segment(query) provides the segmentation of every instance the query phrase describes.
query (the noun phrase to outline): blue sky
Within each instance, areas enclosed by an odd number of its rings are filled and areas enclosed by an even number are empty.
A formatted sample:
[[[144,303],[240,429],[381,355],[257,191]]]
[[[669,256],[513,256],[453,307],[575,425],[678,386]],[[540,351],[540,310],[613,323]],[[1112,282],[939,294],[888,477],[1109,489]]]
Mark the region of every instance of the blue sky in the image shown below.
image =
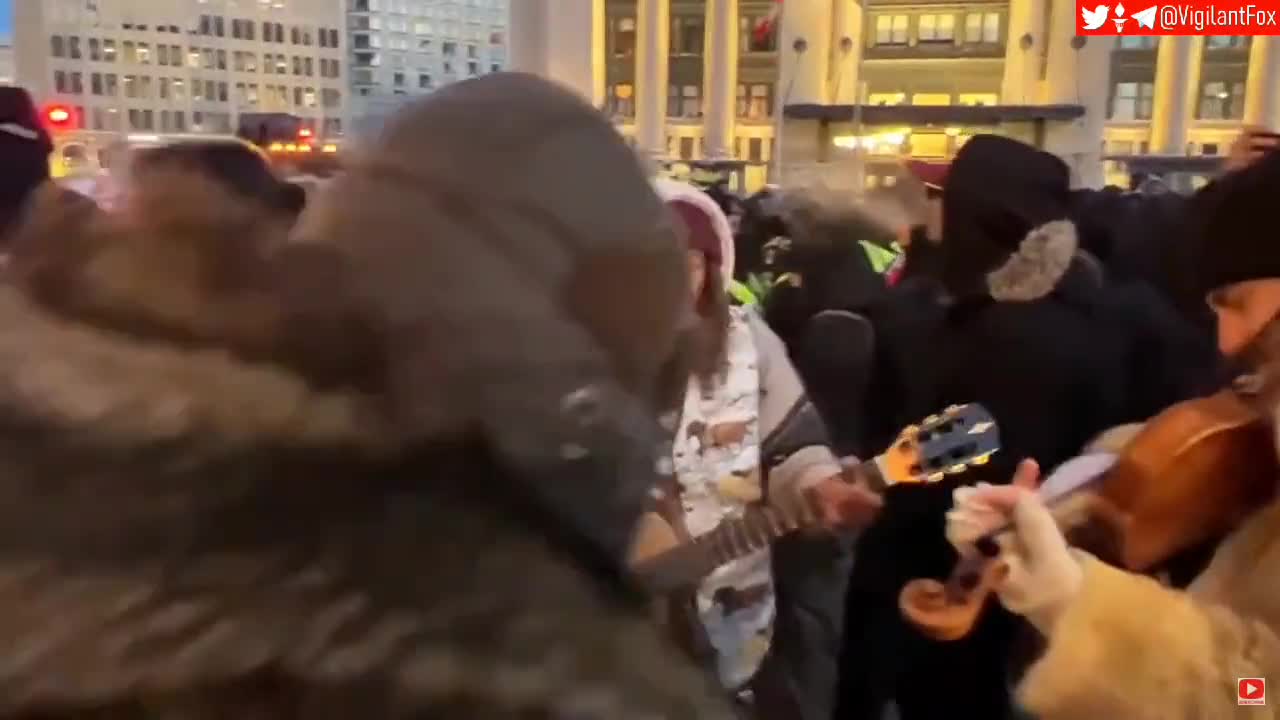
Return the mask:
[[[12,14],[12,0],[0,0],[0,37],[8,38],[11,32]]]

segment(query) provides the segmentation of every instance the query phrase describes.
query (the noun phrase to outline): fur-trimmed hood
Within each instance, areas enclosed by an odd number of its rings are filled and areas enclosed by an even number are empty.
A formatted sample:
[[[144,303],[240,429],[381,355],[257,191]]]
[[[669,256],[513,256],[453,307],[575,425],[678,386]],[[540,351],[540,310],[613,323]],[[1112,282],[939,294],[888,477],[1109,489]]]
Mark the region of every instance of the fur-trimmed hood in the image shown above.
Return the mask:
[[[371,335],[362,334],[355,312],[334,302],[324,308],[301,301],[305,285],[330,279],[307,277],[309,271],[333,271],[314,251],[276,253],[288,229],[277,218],[234,198],[213,183],[189,174],[161,174],[137,189],[122,213],[104,213],[51,187],[41,192],[14,242],[0,294],[0,413],[10,421],[70,440],[108,452],[188,442],[241,450],[260,444],[377,446],[380,431],[366,385],[375,371]],[[333,361],[312,364],[304,360],[327,345]],[[333,323],[319,317],[330,310],[337,316]],[[343,349],[350,340],[361,346],[357,351]]]
[[[1049,294],[1057,287],[1069,270],[1076,256],[1078,244],[1075,226],[1069,220],[1052,221],[1034,229],[1023,239],[1015,252],[996,268],[987,273],[985,281],[988,294],[996,301],[1023,302],[1041,299]]]

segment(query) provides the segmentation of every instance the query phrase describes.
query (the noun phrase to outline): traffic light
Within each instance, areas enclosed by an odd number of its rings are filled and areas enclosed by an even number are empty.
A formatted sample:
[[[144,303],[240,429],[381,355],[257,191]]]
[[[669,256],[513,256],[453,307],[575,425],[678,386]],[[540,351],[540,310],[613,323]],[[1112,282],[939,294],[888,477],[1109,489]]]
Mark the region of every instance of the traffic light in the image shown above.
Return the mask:
[[[45,108],[44,113],[44,120],[52,131],[62,131],[74,129],[74,117],[72,111],[69,107],[61,105],[50,105]]]

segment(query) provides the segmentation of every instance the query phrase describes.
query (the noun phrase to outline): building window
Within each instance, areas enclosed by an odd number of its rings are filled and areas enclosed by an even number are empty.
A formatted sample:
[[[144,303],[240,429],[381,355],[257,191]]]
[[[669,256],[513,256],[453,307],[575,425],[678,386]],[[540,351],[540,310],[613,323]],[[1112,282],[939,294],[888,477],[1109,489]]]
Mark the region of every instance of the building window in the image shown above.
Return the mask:
[[[772,15],[762,14],[755,15],[744,15],[740,20],[740,41],[739,45],[741,52],[752,53],[771,53],[777,51],[778,32],[777,31],[778,19]]]
[[[137,44],[136,57],[139,64],[147,65],[151,63],[149,43],[141,42]]]
[[[609,105],[608,109],[611,115],[619,117],[634,117],[634,90],[632,85],[628,83],[621,83],[613,86],[609,89]]]
[[[57,58],[65,57],[65,39],[61,36],[55,35],[51,37],[51,51],[52,57]]]
[[[748,154],[747,161],[758,163],[764,161],[763,154],[763,138],[750,138],[748,141]]]
[[[634,18],[624,17],[618,19],[613,23],[610,41],[612,48],[613,55],[617,57],[628,57],[634,55],[636,39],[636,23]]]
[[[91,95],[100,96],[103,94],[103,85],[101,73],[96,72],[91,74]]]
[[[1120,49],[1135,50],[1151,50],[1156,48],[1158,43],[1158,37],[1148,36],[1121,36],[1118,45]]]
[[[678,118],[696,118],[701,116],[701,88],[696,85],[669,85],[668,116]]]
[[[958,96],[958,104],[969,106],[994,106],[998,104],[998,95],[994,93],[960,93]]]
[[[905,93],[899,92],[878,92],[876,93],[870,93],[867,101],[869,105],[878,106],[887,106],[898,105],[904,103],[906,99]]]
[[[875,26],[875,44],[880,45],[906,45],[908,38],[908,15],[877,15]]]
[[[81,39],[77,36],[69,36],[67,39],[67,45],[68,55],[70,59],[82,59],[81,48]]]
[[[90,61],[99,61],[102,59],[101,52],[101,43],[99,39],[95,38],[88,39],[89,57]]]
[[[1205,45],[1207,49],[1247,48],[1249,45],[1249,36],[1208,36],[1205,41]]]
[[[419,74],[418,79],[418,89],[429,90],[433,88],[433,81],[431,75],[427,74]]]
[[[693,160],[695,157],[695,138],[691,137],[678,137],[679,156],[681,160]]]
[[[970,13],[966,15],[965,38],[967,43],[998,43],[1000,39],[1000,13],[989,12],[987,13]]]
[[[922,42],[938,42],[953,43],[955,36],[955,16],[951,14],[925,14],[918,17],[918,39]]]
[[[1243,82],[1210,81],[1202,84],[1198,117],[1207,120],[1237,120],[1242,118],[1244,101],[1245,86]]]
[[[672,17],[671,46],[671,55],[698,56],[703,54],[705,33],[704,18],[699,16]]]
[[[1146,120],[1151,119],[1154,93],[1154,82],[1118,82],[1113,85],[1111,107],[1109,118],[1115,120]]]
[[[753,120],[768,120],[772,115],[772,96],[773,88],[771,84],[757,83],[748,85],[740,84],[737,88],[737,116],[742,119]]]
[[[65,72],[61,70],[56,70],[54,73],[54,82],[55,92],[60,93],[66,93],[68,85]]]

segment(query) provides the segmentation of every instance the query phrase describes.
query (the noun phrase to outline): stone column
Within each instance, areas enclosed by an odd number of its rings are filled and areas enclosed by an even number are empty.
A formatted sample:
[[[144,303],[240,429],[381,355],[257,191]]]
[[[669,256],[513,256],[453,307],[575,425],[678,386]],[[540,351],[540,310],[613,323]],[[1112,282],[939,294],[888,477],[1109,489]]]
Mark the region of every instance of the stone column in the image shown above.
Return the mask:
[[[1258,125],[1272,131],[1280,131],[1280,39],[1270,36],[1256,36],[1251,39],[1243,121],[1246,125]]]
[[[552,0],[521,0],[511,4],[509,15],[509,65],[511,70],[536,74],[546,76],[548,68],[549,36]]]
[[[739,23],[738,0],[706,0],[704,63],[704,139],[706,155],[711,159],[732,159],[734,155],[735,123],[736,119],[739,51]]]
[[[778,49],[780,61],[778,100],[784,104],[827,104],[830,96],[828,90],[828,65],[830,60],[833,13],[833,0],[784,0],[782,12],[782,23]],[[798,39],[803,41],[804,49],[800,53],[795,50]]]
[[[1151,125],[1150,150],[1151,154],[1185,155],[1189,124],[1194,116],[1196,99],[1199,91],[1199,72],[1202,38],[1183,36],[1165,36],[1160,39],[1158,49]]]
[[[548,17],[555,20],[548,22],[548,73],[550,77],[571,87],[596,107],[602,107],[605,101],[605,53],[606,29],[605,0],[550,0],[551,10]],[[511,7],[521,4],[524,0],[517,0]]]
[[[832,28],[833,28],[830,65],[831,75],[831,99],[834,104],[847,105],[859,103],[859,70],[864,46],[863,25],[864,14],[862,4],[856,0],[835,0]]]
[[[637,18],[635,80],[636,104],[636,139],[639,149],[655,158],[665,157],[667,153],[666,127],[667,117],[669,40],[670,24],[670,0],[637,0]]]
[[[1074,4],[1056,2],[1047,47],[1047,73],[1043,85],[1042,102],[1047,105],[1081,105],[1085,115],[1072,121],[1049,121],[1045,135],[1045,149],[1063,159],[1071,169],[1073,186],[1097,188],[1102,186],[1105,176],[1102,157],[1109,87],[1109,74],[1114,37],[1075,37]]]
[[[1040,96],[1040,67],[1045,58],[1047,48],[1049,19],[1045,0],[1010,0],[1007,27],[1006,49],[1001,88],[1000,105],[1032,105],[1037,103]],[[1026,37],[1031,41],[1024,45]],[[965,28],[958,28],[961,33]]]
[[[570,87],[598,108],[605,102],[605,44],[606,37],[604,0],[521,0],[511,4],[510,45],[511,69],[540,75]]]

